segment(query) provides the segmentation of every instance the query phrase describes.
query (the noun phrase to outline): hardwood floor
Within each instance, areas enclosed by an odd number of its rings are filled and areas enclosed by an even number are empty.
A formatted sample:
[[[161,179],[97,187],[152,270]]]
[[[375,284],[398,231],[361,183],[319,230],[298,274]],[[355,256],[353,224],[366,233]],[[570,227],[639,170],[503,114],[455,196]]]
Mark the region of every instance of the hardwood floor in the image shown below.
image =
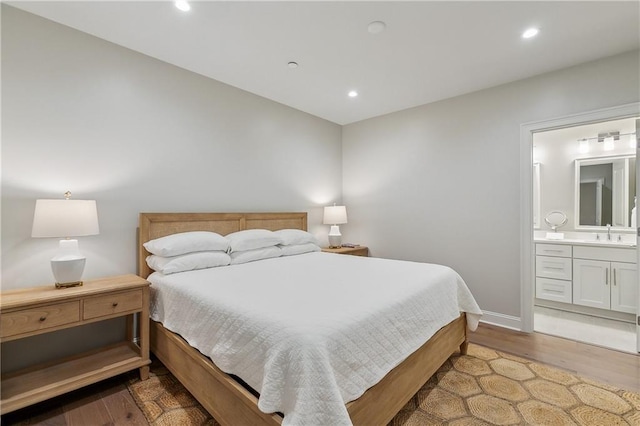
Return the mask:
[[[471,342],[557,367],[578,375],[589,378],[624,389],[640,393],[640,359],[639,355],[614,350],[539,333],[528,334],[491,325],[481,324],[477,331],[470,334]]]
[[[4,425],[76,426],[116,425],[146,426],[148,422],[127,389],[127,383],[138,376],[137,370],[135,370],[74,391],[69,393],[2,416],[0,423]]]
[[[561,368],[570,372],[618,387],[640,393],[640,356],[607,349],[538,333],[527,334],[491,325],[481,324],[477,331],[470,334],[471,342]],[[41,403],[2,416],[1,425],[83,426],[96,425],[148,425],[147,421],[126,388],[127,382],[136,376],[137,372],[131,372]]]

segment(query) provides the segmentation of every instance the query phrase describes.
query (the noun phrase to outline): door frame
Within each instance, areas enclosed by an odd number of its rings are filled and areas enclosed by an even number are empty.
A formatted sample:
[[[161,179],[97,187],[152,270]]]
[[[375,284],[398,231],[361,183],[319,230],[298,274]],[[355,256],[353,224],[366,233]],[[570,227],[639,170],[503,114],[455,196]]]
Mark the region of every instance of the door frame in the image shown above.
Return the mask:
[[[638,169],[638,165],[637,158],[640,157],[640,118],[635,120],[636,140],[636,198],[637,196],[638,190],[640,183],[640,172]],[[638,274],[638,291],[636,315],[636,351],[640,354],[640,274]],[[637,262],[636,265],[637,271],[640,264],[640,227],[636,221],[636,258]],[[637,202],[633,203],[637,206]],[[638,213],[636,210],[636,216]],[[637,215],[636,220],[637,222]]]
[[[540,121],[524,123],[520,127],[520,239],[521,243],[520,256],[521,320],[521,327],[524,332],[533,332],[534,299],[535,291],[534,285],[535,281],[533,238],[534,233],[532,207],[533,203],[533,137],[534,133],[599,122],[632,117],[640,115],[640,102],[636,102],[619,106],[607,108]],[[636,170],[636,179],[640,181],[640,166]],[[636,246],[636,249],[640,260],[640,247]]]

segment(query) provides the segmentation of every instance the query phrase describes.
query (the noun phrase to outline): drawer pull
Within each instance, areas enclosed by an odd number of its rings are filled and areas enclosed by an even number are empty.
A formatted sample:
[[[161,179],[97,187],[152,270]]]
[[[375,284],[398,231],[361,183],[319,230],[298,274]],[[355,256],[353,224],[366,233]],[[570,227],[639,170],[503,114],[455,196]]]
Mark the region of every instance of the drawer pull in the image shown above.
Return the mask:
[[[616,270],[617,269],[613,268],[613,285],[616,286],[617,284]]]
[[[563,250],[553,249],[545,249],[542,251],[549,252],[556,252],[561,253],[562,251]]]
[[[606,268],[605,275],[605,285],[609,285],[609,268]]]
[[[118,306],[118,302],[113,302],[112,305],[112,307],[117,307]]]
[[[44,322],[46,320],[46,316],[41,316],[39,319],[40,322]]]

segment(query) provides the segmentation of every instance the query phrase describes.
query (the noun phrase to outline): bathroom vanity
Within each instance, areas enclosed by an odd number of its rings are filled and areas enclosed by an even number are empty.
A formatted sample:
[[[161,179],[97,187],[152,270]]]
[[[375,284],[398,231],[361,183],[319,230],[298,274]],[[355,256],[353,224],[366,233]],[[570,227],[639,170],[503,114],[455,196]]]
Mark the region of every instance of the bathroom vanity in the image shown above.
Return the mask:
[[[585,312],[579,307],[596,308],[587,310],[589,314],[620,318],[616,313],[636,314],[638,299],[638,289],[636,255],[636,246],[629,243],[612,241],[562,240],[552,240],[535,238],[535,293],[538,300],[556,302],[551,307],[560,307],[557,303],[563,304],[565,309]]]

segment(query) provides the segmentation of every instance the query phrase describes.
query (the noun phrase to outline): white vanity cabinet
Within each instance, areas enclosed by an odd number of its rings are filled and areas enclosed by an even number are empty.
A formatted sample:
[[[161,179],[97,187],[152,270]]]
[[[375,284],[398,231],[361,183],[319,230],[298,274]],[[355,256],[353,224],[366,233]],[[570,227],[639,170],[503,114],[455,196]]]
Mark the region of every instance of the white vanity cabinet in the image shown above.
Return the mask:
[[[573,304],[630,313],[636,313],[638,296],[637,271],[637,266],[635,262],[635,250],[622,248],[596,247],[575,246],[573,252]]]
[[[547,300],[588,307],[634,314],[636,313],[638,297],[638,281],[635,247],[615,247],[561,243],[536,243],[535,276],[535,291],[537,299]]]

